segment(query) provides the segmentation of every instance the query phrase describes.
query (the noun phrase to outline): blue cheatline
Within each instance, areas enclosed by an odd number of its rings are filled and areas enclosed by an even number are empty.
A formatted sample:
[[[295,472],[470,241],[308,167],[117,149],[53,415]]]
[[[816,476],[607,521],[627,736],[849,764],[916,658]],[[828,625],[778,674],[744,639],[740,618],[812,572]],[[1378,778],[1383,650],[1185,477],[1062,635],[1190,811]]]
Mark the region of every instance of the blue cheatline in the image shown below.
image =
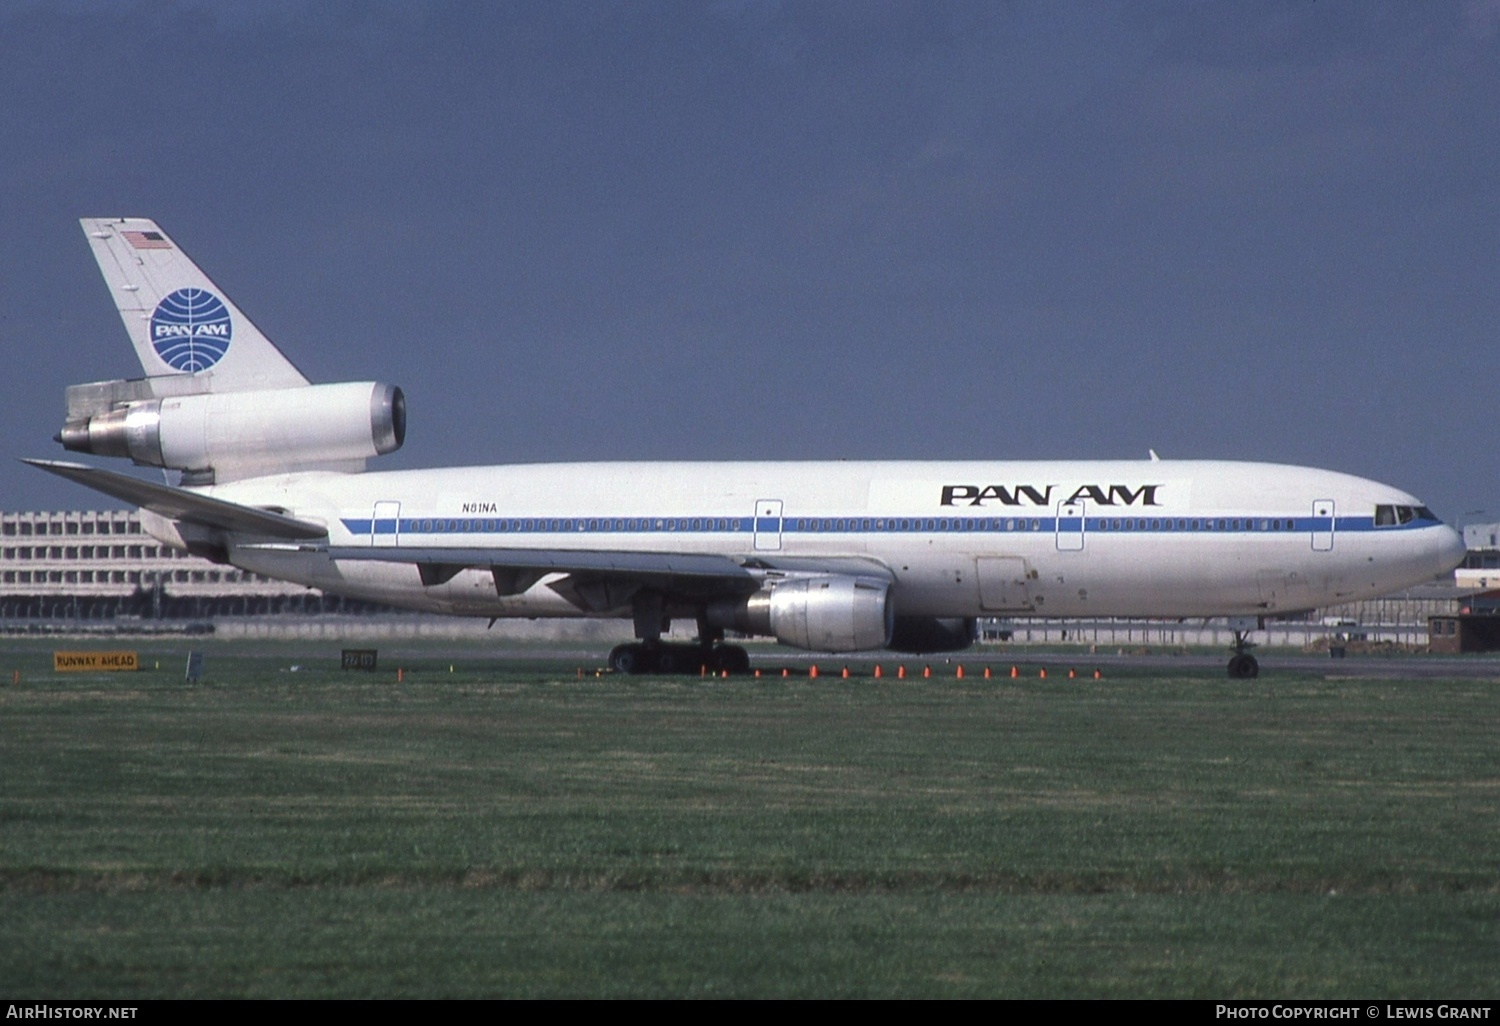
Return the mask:
[[[428,517],[396,518],[342,518],[341,523],[354,535],[399,533],[405,535],[490,534],[642,534],[655,533],[724,534],[778,531],[782,534],[999,533],[1041,533],[1059,530],[1057,517],[785,517],[780,520],[748,517],[681,516],[675,517],[541,517],[474,518]],[[1398,525],[1376,525],[1373,517],[1296,517],[1278,516],[1194,517],[1090,517],[1085,518],[1082,530],[1091,535],[1144,534],[1281,534],[1318,531],[1352,532],[1413,530],[1436,525],[1440,521],[1421,519]],[[1079,531],[1080,517],[1061,518],[1062,531]]]

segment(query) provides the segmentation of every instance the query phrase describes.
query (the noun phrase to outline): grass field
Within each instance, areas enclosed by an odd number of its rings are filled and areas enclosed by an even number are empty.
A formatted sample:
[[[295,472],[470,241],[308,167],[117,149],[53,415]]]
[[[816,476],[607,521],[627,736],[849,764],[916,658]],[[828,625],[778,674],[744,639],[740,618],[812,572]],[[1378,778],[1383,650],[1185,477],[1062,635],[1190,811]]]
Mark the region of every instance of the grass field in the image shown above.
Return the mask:
[[[1098,680],[576,679],[574,666],[487,656],[450,664],[435,651],[374,675],[337,672],[335,651],[291,674],[287,652],[209,643],[205,684],[182,683],[180,650],[142,651],[146,672],[55,676],[42,648],[9,650],[0,700],[0,991],[6,997],[315,996],[907,996],[1496,997],[1500,983],[1500,680],[1343,680],[1270,673],[1259,680],[1118,671]]]

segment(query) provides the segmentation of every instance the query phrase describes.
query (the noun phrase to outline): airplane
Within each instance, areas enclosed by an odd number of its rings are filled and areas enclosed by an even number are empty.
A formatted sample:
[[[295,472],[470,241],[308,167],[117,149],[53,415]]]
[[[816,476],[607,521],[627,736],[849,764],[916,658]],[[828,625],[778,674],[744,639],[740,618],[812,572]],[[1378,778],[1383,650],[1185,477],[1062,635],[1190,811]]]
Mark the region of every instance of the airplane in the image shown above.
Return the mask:
[[[1189,460],[1081,461],[590,462],[366,471],[366,461],[401,448],[407,427],[402,390],[376,381],[312,384],[151,219],[89,217],[80,221],[146,376],[70,386],[62,447],[181,473],[175,487],[84,464],[36,459],[27,463],[140,507],[143,529],[166,545],[255,573],[408,609],[473,617],[585,617],[630,619],[637,641],[615,646],[607,661],[615,672],[746,671],[748,652],[725,640],[730,631],[813,652],[954,652],[973,643],[979,617],[1228,618],[1235,638],[1228,674],[1243,680],[1260,672],[1248,638],[1270,618],[1389,593],[1453,570],[1465,555],[1461,537],[1411,494],[1377,482],[1326,470],[1263,463]],[[697,623],[695,644],[662,640],[678,619]]]

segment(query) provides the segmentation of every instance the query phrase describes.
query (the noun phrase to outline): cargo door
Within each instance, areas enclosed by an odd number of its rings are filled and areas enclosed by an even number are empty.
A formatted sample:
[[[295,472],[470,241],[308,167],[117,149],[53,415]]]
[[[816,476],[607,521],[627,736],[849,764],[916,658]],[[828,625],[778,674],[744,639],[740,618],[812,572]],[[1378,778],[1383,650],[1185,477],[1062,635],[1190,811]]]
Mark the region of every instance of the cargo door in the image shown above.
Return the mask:
[[[981,609],[986,612],[1027,611],[1033,609],[1028,590],[1028,567],[1022,557],[987,556],[976,558],[976,566]]]
[[[1313,606],[1310,586],[1306,578],[1297,572],[1274,569],[1257,570],[1257,583],[1260,599],[1260,606],[1269,612],[1303,611]]]

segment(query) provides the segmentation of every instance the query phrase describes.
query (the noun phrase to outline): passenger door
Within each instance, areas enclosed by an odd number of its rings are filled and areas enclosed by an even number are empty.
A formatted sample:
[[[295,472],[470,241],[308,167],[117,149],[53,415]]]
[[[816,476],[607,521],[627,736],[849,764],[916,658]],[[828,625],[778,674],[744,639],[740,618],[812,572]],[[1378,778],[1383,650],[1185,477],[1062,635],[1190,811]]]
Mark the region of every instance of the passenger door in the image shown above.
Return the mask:
[[[374,504],[371,523],[370,545],[374,547],[379,546],[393,547],[399,545],[400,509],[400,501],[379,501]]]
[[[756,501],[754,515],[754,539],[753,546],[756,551],[780,551],[782,543],[783,500],[763,499]]]
[[[1333,551],[1335,535],[1335,505],[1332,499],[1314,501],[1312,515],[1311,547],[1315,551]]]

